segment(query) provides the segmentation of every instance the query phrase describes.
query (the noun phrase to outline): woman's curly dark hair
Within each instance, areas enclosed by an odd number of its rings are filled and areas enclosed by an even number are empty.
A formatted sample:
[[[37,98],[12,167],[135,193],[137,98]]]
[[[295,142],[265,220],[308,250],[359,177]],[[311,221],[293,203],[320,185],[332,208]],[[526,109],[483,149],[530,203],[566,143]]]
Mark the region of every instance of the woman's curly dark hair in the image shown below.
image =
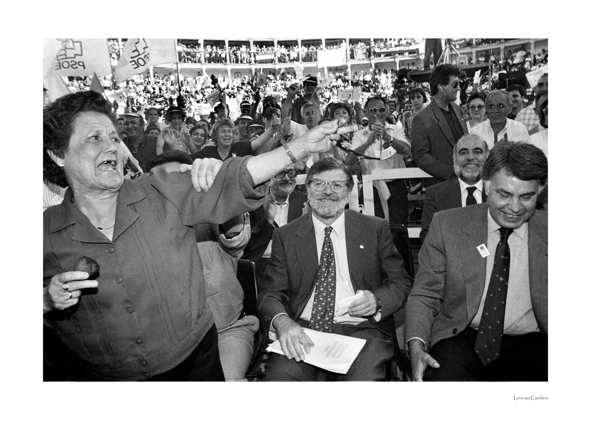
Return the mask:
[[[112,114],[112,105],[100,94],[93,91],[86,91],[66,95],[58,99],[44,108],[43,115],[43,177],[50,182],[62,187],[68,187],[68,183],[64,169],[58,166],[47,153],[48,150],[52,152],[59,157],[63,158],[69,147],[69,143],[73,128],[73,124],[78,114],[82,112],[91,111],[104,114],[114,122],[114,117]]]

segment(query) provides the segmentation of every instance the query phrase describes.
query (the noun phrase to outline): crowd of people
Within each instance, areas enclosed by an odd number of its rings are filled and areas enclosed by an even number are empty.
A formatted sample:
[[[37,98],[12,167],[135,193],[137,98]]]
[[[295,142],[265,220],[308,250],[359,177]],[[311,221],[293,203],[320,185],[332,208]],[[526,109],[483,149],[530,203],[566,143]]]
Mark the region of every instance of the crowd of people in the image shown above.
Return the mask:
[[[271,353],[262,378],[269,381],[324,380],[548,380],[547,342],[548,76],[544,73],[532,87],[515,84],[498,86],[499,69],[490,80],[474,81],[453,64],[435,65],[426,84],[412,81],[405,72],[378,68],[351,74],[333,67],[325,80],[309,74],[299,84],[294,72],[265,73],[228,80],[214,75],[191,78],[173,74],[136,75],[118,86],[103,77],[104,94],[89,90],[89,78],[73,78],[68,82],[74,92],[44,106],[44,320],[47,336],[69,352],[67,363],[47,360],[46,378],[56,380],[162,380],[245,381],[261,326],[265,336],[278,342],[283,354]],[[345,373],[322,370],[304,363],[314,346],[309,329],[365,339],[366,345]],[[380,170],[418,167],[431,177],[413,182],[403,179],[373,180],[373,214],[361,204],[361,213],[349,208],[351,197],[363,198],[361,177]],[[254,261],[259,296],[256,316],[245,314],[235,268],[240,257]],[[418,272],[411,271],[391,231],[414,223],[421,226]],[[405,310],[405,339],[408,361],[399,355],[398,337],[392,314]],[[413,39],[387,39],[372,47],[381,50],[413,46]],[[512,67],[526,64],[527,53],[507,51]],[[424,203],[409,203],[409,193],[424,193]],[[96,269],[78,265],[82,256],[96,261]],[[213,60],[227,52],[215,46],[208,51]],[[264,46],[254,54],[278,53]],[[306,178],[303,185],[295,186],[298,174]],[[532,66],[548,63],[547,56]]]

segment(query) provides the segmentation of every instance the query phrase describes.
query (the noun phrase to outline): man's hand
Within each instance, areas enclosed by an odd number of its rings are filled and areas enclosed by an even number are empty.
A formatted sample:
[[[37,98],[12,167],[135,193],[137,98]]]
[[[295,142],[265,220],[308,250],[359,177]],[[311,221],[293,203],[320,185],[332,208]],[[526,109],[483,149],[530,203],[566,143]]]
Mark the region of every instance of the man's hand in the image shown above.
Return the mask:
[[[82,289],[95,288],[99,285],[97,280],[87,280],[90,273],[83,271],[69,271],[53,276],[48,286],[44,288],[43,301],[44,313],[48,312],[55,309],[59,310],[63,310],[75,305],[80,299]]]
[[[375,315],[378,309],[376,296],[371,292],[367,290],[363,290],[363,297],[359,299],[354,302],[349,306],[348,311],[349,315],[353,317],[369,317]]]
[[[294,83],[287,88],[287,96],[289,99],[293,99],[296,95],[299,90],[298,84],[296,83]]]
[[[277,206],[275,197],[272,193],[268,193],[267,197],[264,204],[263,203],[263,207],[267,221],[272,225],[274,221],[276,214],[277,210]]]
[[[384,134],[384,126],[381,122],[377,121],[375,123],[371,124],[370,125],[370,129],[374,134],[377,140],[378,139],[382,139],[382,138]]]
[[[182,174],[190,170],[191,170],[191,174],[193,186],[197,192],[207,192],[213,184],[216,176],[220,169],[223,163],[222,161],[212,158],[206,158],[202,159],[196,159],[192,165],[181,164],[179,169]]]
[[[436,369],[440,367],[439,363],[434,359],[430,355],[424,351],[424,346],[423,342],[417,339],[410,340],[409,346],[413,381],[423,381],[423,375],[426,368],[430,366]]]
[[[348,122],[343,117],[341,119],[325,122],[313,128],[302,137],[306,139],[306,146],[308,153],[319,152],[326,152],[333,148],[337,140],[340,140],[340,135],[336,133],[340,126],[346,126]],[[346,130],[346,128],[344,127],[340,130]]]
[[[306,360],[304,352],[308,355],[314,344],[304,332],[301,326],[286,315],[281,315],[277,317],[273,323],[284,355],[289,359],[294,359],[298,362]]]

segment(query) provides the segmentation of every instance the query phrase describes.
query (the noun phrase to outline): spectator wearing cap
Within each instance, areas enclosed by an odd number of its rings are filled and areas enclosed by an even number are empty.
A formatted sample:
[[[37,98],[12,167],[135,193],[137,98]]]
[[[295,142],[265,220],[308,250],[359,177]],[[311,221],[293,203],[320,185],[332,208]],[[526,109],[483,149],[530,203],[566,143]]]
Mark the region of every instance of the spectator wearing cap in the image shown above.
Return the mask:
[[[493,148],[497,142],[503,140],[515,142],[529,142],[529,135],[525,126],[521,123],[507,118],[511,110],[511,97],[506,91],[494,90],[486,97],[485,106],[488,119],[472,128],[471,133],[480,136],[487,144],[489,149]]]
[[[320,109],[320,100],[316,94],[316,90],[318,85],[318,78],[313,76],[309,75],[303,80],[302,86],[303,86],[303,95],[297,95],[297,88],[292,85],[287,92],[287,100],[293,104],[291,111],[291,119],[297,123],[303,125],[305,124],[305,119],[301,112],[304,105],[305,104],[312,101],[317,104]]]
[[[523,108],[523,103],[526,92],[526,88],[521,85],[517,84],[513,84],[506,89],[508,93],[511,97],[511,111],[508,116],[509,119],[514,120],[518,114]]]
[[[180,107],[172,106],[167,110],[166,119],[169,123],[169,125],[162,129],[162,131],[158,141],[157,151],[159,155],[165,152],[178,149],[188,154],[191,153],[196,153],[197,151],[190,140],[189,130],[184,122],[186,118],[185,112]]]
[[[123,131],[125,135],[123,141],[135,159],[138,161],[141,168],[144,172],[147,171],[147,166],[150,160],[159,155],[157,152],[157,140],[149,139],[145,134],[144,126],[145,126],[144,120],[141,115],[134,113],[126,113],[123,115],[124,119],[124,126]]]
[[[243,100],[240,104],[240,110],[241,116],[246,115],[251,115],[251,105],[249,101],[247,100]]]
[[[249,141],[250,139],[248,133],[248,126],[254,122],[254,120],[251,116],[247,114],[242,114],[244,115],[239,116],[235,123],[238,131],[238,137],[235,142],[244,141]]]

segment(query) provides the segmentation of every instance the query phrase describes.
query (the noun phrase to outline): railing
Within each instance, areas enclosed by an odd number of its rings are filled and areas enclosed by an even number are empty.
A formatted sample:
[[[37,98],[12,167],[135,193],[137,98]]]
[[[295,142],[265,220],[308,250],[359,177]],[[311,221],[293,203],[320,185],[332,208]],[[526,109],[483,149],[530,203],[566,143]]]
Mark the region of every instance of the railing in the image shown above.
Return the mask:
[[[362,176],[363,195],[364,213],[368,215],[375,215],[374,210],[373,181],[378,180],[408,179],[417,178],[431,178],[432,176],[418,168],[404,168],[402,169],[397,169],[375,170],[370,174]],[[418,238],[420,233],[420,227],[408,227],[409,238]],[[419,199],[415,197],[414,199]]]

